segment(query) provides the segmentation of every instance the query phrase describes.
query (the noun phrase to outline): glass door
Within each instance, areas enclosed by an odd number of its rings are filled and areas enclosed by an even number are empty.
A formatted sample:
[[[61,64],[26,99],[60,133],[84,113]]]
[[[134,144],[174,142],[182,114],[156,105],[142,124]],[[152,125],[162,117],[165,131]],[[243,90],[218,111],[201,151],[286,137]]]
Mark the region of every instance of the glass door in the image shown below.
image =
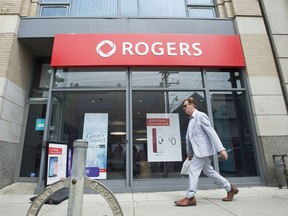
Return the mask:
[[[45,120],[46,110],[47,107],[46,104],[30,104],[29,109],[26,128],[24,142],[20,172],[20,177],[39,177],[39,171],[41,155],[41,150],[43,137]]]

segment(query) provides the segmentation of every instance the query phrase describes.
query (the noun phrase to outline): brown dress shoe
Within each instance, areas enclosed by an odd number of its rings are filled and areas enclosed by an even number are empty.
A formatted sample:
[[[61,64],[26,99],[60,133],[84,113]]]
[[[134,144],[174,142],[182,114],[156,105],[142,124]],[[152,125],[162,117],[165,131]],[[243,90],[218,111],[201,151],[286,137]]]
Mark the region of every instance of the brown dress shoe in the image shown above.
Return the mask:
[[[194,196],[191,198],[187,198],[185,197],[184,199],[177,201],[173,202],[178,206],[184,206],[182,207],[187,206],[196,206],[196,200]]]
[[[239,191],[235,186],[231,184],[231,189],[228,193],[227,191],[227,197],[223,198],[222,201],[232,201],[235,194],[237,194]]]

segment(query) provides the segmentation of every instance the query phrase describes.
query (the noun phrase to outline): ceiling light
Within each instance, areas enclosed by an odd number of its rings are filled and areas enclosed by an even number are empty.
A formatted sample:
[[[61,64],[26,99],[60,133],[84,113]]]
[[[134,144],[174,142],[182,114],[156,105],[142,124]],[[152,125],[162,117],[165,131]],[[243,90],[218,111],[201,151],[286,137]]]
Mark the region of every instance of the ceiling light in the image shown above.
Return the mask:
[[[115,121],[111,123],[111,125],[120,126],[125,125],[125,121]]]
[[[126,132],[122,132],[118,131],[120,132],[114,131],[116,132],[112,132],[109,134],[114,135],[126,135]]]
[[[137,141],[147,141],[147,138],[136,138],[138,139],[134,139]]]

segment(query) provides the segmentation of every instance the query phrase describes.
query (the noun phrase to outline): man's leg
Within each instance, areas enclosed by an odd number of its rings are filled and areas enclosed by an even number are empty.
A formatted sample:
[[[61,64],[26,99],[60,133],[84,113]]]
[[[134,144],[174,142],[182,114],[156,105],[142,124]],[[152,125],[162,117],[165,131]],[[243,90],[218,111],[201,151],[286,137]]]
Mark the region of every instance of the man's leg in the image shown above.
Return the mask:
[[[224,201],[232,201],[235,194],[237,194],[239,191],[236,187],[231,184],[228,180],[215,171],[211,164],[211,162],[209,158],[208,159],[205,163],[204,168],[203,166],[203,171],[205,175],[212,178],[216,183],[218,185],[224,188],[227,192],[227,197],[222,199]]]
[[[205,162],[205,164],[203,168],[203,173],[207,176],[213,179],[217,185],[218,185],[224,188],[227,192],[231,190],[230,182],[219,174],[220,173],[216,172],[211,164],[211,161],[208,157]]]
[[[197,188],[199,176],[205,164],[205,160],[201,159],[203,158],[198,158],[195,156],[193,156],[191,164],[189,168],[189,188],[186,193],[186,197],[184,199],[177,201],[175,201],[175,204],[179,206],[195,206],[196,204],[195,194],[197,190]]]
[[[198,183],[199,177],[204,166],[205,166],[206,162],[206,158],[199,158],[195,156],[193,156],[191,164],[189,170],[189,187],[186,194],[186,197],[189,198],[193,197],[196,192],[198,187]]]

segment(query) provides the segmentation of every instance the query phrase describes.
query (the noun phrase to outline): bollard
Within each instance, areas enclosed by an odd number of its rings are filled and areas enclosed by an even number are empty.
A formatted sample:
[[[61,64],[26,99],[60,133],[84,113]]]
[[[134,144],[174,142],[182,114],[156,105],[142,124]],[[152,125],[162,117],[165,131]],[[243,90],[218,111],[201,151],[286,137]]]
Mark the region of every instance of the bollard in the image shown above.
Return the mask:
[[[83,194],[84,188],[89,188],[99,193],[109,204],[111,209],[114,216],[123,216],[122,210],[116,198],[110,190],[104,185],[98,181],[89,179],[85,174],[86,153],[88,146],[88,142],[80,139],[73,142],[73,149],[74,147],[72,166],[72,173],[70,177],[60,180],[54,183],[47,187],[35,198],[27,212],[26,216],[37,216],[41,208],[45,202],[51,195],[64,188],[69,188],[69,196],[67,216],[81,216],[82,214]]]
[[[73,153],[72,168],[72,172],[70,180],[70,187],[69,194],[68,209],[67,216],[78,216],[82,215],[83,192],[84,190],[85,170],[86,158],[86,154],[88,146],[88,142],[84,140],[78,139],[73,142]]]

